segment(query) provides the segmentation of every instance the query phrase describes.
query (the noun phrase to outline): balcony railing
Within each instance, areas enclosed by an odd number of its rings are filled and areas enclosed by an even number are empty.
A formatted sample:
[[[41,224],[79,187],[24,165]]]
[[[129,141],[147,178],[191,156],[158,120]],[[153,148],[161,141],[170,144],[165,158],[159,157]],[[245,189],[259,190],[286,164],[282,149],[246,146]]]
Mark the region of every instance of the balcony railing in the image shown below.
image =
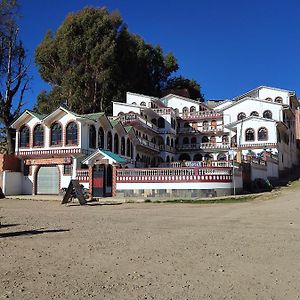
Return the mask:
[[[224,114],[213,111],[199,111],[197,112],[193,112],[179,113],[177,117],[186,120],[203,119],[214,118],[218,119],[223,117],[223,115]]]
[[[174,109],[168,108],[153,108],[152,110],[158,114],[160,115],[175,114],[173,110]]]
[[[211,132],[217,132],[225,130],[223,125],[216,125],[218,126],[214,126],[202,127],[204,126],[194,128],[192,127],[188,127],[178,128],[177,131],[179,133],[197,133],[202,132],[206,133]]]
[[[158,151],[160,150],[160,146],[153,143],[147,140],[140,137],[138,137],[139,143],[140,145],[145,146],[154,150]]]
[[[139,115],[138,114],[134,114],[130,113],[132,114],[127,114],[120,116],[120,119],[122,123],[126,125],[131,124],[137,123],[147,127],[151,129],[157,133],[158,133],[159,130],[157,126],[151,122],[149,121],[148,121]]]
[[[159,146],[160,150],[161,151],[174,152],[176,149],[174,147],[167,145],[161,145]]]
[[[158,166],[160,167],[164,167],[167,168],[167,167],[171,168],[190,167],[201,167],[224,168],[232,168],[233,166],[233,162],[231,161],[223,161],[212,160],[208,161],[190,161],[178,162],[162,163]]]
[[[179,150],[190,150],[207,149],[229,149],[230,145],[229,143],[199,143],[195,144],[186,144],[176,145],[176,148]]]
[[[80,181],[81,182],[88,182],[89,180],[89,171],[85,169],[77,169],[76,172],[76,179]]]

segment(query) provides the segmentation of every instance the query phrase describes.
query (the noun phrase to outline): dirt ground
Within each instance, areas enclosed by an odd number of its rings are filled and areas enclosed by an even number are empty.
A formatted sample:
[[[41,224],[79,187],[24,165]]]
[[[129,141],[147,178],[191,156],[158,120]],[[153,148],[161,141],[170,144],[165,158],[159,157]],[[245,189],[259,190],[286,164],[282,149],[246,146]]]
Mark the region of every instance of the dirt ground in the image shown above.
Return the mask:
[[[0,299],[125,299],[296,299],[300,297],[300,187],[285,189],[278,197],[242,203],[228,204],[132,204],[85,206],[62,206],[59,202],[47,201],[0,200],[0,213],[2,224],[0,231]]]

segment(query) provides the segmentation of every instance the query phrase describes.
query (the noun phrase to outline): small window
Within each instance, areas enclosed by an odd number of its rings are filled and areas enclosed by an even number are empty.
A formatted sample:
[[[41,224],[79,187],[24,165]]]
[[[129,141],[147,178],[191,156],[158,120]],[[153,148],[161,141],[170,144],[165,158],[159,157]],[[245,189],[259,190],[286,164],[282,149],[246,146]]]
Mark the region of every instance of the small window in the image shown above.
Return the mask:
[[[146,106],[146,103],[145,102],[141,102],[140,105],[141,106]]]
[[[196,107],[195,106],[191,106],[193,107],[190,107],[190,112],[195,112],[196,111]]]
[[[282,97],[276,97],[275,100],[276,103],[281,103],[279,104],[283,103],[283,101]]]
[[[207,136],[203,136],[202,139],[202,143],[208,143],[209,141],[208,137]]]
[[[264,100],[271,102],[272,102],[272,98],[269,97]]]
[[[20,147],[23,148],[28,148],[29,146],[29,128],[27,126],[23,126],[20,130]]]
[[[72,164],[67,164],[63,166],[63,174],[66,175],[71,175],[72,173]]]
[[[253,141],[255,140],[255,136],[254,131],[252,128],[248,128],[247,130],[246,128],[245,135],[245,140],[248,141]]]
[[[240,112],[237,117],[238,120],[241,120],[246,118],[246,114],[244,112]]]
[[[91,148],[95,149],[96,147],[96,130],[94,125],[90,125],[89,130],[89,148]]]
[[[261,141],[267,141],[268,139],[268,130],[264,127],[263,127],[259,129],[258,132],[258,140]]]
[[[215,144],[216,142],[216,137],[215,136],[211,136],[210,139],[210,143]]]
[[[202,126],[203,126],[203,130],[209,130],[207,129],[209,128],[208,121],[203,121]]]
[[[57,146],[62,144],[62,128],[60,124],[58,123],[54,123],[51,127],[51,143],[52,147],[53,145]]]
[[[188,107],[184,107],[183,109],[183,113],[186,114],[190,111],[189,110]]]
[[[250,115],[251,116],[257,116],[258,118],[259,115],[257,111],[252,111]]]
[[[67,125],[66,130],[66,145],[76,145],[78,141],[78,128],[76,123],[75,122],[71,122]]]
[[[42,125],[40,124],[39,124],[35,126],[33,133],[33,146],[35,147],[39,147],[44,146],[44,129]]]
[[[269,110],[267,110],[263,112],[263,117],[268,119],[272,119],[272,112]]]

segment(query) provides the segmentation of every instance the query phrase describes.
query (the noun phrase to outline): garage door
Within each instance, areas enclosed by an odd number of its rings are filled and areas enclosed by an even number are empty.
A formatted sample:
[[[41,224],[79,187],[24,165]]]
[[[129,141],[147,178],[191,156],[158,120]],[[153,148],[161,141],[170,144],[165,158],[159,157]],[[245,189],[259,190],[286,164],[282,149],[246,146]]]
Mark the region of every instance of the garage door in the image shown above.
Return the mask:
[[[37,181],[37,194],[58,194],[59,192],[59,171],[57,167],[55,166],[49,166],[45,167],[41,167],[38,172]]]

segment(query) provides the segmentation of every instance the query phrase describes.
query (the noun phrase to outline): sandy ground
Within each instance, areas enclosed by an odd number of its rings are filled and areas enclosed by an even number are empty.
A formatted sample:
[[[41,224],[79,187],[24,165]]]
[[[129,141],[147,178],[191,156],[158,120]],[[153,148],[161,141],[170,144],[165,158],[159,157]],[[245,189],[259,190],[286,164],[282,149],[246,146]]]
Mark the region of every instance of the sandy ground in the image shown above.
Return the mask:
[[[286,189],[280,196],[267,200],[256,200],[251,202],[234,204],[130,204],[82,207],[78,206],[63,206],[56,202],[46,201],[0,200],[0,215],[5,226],[0,228],[0,299],[123,299],[296,299],[300,297],[300,189]]]

